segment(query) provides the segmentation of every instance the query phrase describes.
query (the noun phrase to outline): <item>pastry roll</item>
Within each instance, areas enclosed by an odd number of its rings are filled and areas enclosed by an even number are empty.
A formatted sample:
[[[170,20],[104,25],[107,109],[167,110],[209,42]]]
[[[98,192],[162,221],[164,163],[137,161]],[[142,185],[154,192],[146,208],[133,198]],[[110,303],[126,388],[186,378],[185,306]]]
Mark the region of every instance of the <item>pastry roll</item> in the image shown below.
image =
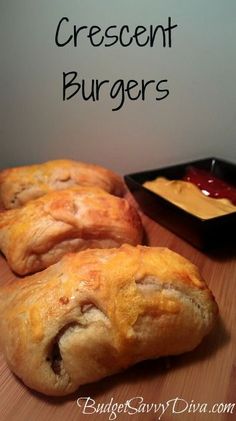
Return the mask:
[[[6,257],[9,265],[13,271],[20,275],[24,275],[41,270],[56,262],[67,252],[79,251],[88,248],[103,248],[118,247],[124,243],[135,245],[142,242],[142,226],[140,218],[134,207],[125,199],[114,196],[96,187],[75,187],[77,188],[53,192],[29,202],[21,208],[3,211],[0,216],[0,249]]]
[[[74,391],[82,384],[93,382],[124,369],[142,360],[183,353],[196,347],[213,326],[217,313],[217,306],[211,293],[202,279],[196,267],[184,258],[165,248],[154,248],[124,245],[116,249],[95,249],[67,255],[56,264],[43,271],[1,289],[0,294],[0,338],[5,356],[11,369],[29,387],[48,395],[65,395]]]
[[[124,184],[122,178],[111,171],[105,168],[96,165],[70,160],[53,160],[41,164],[35,165],[18,167],[4,170],[0,172],[0,199],[5,209],[17,208],[25,204],[30,200],[37,198],[51,191],[65,189],[76,185],[89,186],[97,186],[110,193],[118,196],[122,196],[124,192]]]

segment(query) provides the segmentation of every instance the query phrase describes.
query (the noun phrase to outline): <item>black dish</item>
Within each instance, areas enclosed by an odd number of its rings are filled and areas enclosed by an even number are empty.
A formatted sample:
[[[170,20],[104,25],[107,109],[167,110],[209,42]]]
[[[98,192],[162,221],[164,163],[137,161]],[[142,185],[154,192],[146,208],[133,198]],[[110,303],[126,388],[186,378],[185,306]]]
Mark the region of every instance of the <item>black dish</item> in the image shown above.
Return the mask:
[[[182,209],[155,193],[142,186],[144,182],[153,180],[158,177],[163,176],[169,179],[181,179],[184,177],[187,167],[191,165],[197,168],[207,170],[217,177],[235,186],[236,182],[236,165],[216,158],[205,159],[194,161],[168,167],[125,175],[125,181],[129,189],[135,198],[143,212],[153,219],[198,248],[204,250],[234,245],[235,241],[234,236],[236,232],[236,212],[229,214],[209,219],[202,219]]]

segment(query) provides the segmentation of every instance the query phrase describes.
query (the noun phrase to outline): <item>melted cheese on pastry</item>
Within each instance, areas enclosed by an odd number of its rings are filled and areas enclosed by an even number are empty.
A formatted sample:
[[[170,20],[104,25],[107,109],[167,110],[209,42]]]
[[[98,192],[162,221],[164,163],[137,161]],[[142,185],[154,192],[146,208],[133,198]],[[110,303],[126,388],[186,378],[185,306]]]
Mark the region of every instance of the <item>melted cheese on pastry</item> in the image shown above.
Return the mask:
[[[0,291],[0,338],[6,358],[11,369],[28,386],[43,393],[51,395],[66,395],[76,390],[80,385],[92,382],[122,370],[141,360],[180,353],[192,350],[212,328],[217,316],[217,306],[211,293],[201,277],[197,268],[186,259],[167,249],[124,245],[117,249],[89,250],[67,255],[59,262],[44,271],[16,282]]]

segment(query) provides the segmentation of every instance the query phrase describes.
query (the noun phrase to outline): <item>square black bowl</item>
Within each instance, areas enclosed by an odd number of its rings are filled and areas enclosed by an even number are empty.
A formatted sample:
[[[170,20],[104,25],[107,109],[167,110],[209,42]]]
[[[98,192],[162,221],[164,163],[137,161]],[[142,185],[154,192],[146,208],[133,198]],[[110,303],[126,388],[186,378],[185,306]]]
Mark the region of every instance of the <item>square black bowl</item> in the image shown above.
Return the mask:
[[[236,212],[229,214],[209,219],[203,219],[192,214],[184,210],[155,193],[142,186],[144,182],[153,180],[159,176],[163,176],[169,179],[181,179],[184,177],[187,167],[191,165],[197,168],[207,170],[217,177],[235,186],[236,182],[236,165],[216,158],[208,158],[163,168],[125,175],[125,181],[129,189],[135,198],[143,212],[147,215],[196,247],[203,250],[226,247],[225,246],[235,247],[236,219]]]

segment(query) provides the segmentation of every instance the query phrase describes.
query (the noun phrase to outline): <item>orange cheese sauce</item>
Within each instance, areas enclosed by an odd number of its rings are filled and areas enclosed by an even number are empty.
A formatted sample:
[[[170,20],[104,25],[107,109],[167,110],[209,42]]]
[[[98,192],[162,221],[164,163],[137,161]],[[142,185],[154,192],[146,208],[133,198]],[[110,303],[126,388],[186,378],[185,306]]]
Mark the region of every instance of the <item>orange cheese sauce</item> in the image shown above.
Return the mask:
[[[152,181],[145,182],[143,186],[183,209],[194,215],[204,219],[208,219],[234,212],[236,212],[236,207],[227,199],[218,199],[207,197],[200,191],[198,187],[189,182],[178,180],[169,180],[164,177],[159,177]]]

